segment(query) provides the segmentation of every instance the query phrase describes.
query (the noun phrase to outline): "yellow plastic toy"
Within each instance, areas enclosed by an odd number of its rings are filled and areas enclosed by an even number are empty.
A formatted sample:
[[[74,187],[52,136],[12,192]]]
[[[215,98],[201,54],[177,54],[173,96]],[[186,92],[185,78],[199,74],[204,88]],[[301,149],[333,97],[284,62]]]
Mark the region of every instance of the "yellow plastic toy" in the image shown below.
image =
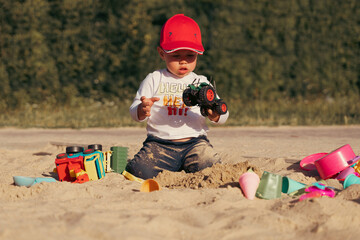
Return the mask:
[[[123,176],[127,179],[131,181],[135,181],[139,183],[141,183],[140,192],[149,192],[161,190],[161,188],[158,182],[153,179],[148,179],[144,180],[140,178],[136,177],[130,173],[124,170],[122,173]]]
[[[98,176],[96,166],[94,162],[94,159],[90,159],[90,160],[85,157],[84,162],[84,166],[87,173],[89,177],[90,182],[91,181],[96,180],[98,180]]]
[[[103,152],[104,156],[104,162],[105,172],[108,173],[113,171],[110,166],[111,166],[111,159],[112,151],[105,151],[107,152]]]
[[[98,151],[96,151],[93,149],[89,149],[84,152],[84,168],[88,175],[90,180],[94,180],[101,179],[105,176],[104,157],[102,152]]]
[[[359,173],[360,175],[360,164],[359,166],[360,162],[359,160],[358,162],[354,167],[355,172]]]
[[[122,172],[122,175],[127,179],[131,181],[135,181],[141,183],[145,182],[144,181],[143,179],[136,177],[130,173],[125,170]]]
[[[81,169],[78,170],[73,172],[75,172],[76,179],[77,177],[78,179],[78,177],[83,175],[87,173],[87,172]]]

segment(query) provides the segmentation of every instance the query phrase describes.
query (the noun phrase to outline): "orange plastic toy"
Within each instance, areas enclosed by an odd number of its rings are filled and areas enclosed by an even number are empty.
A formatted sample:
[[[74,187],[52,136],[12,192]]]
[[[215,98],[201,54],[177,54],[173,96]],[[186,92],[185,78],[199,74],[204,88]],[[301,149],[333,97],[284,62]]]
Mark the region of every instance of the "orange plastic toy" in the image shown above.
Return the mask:
[[[78,168],[79,169],[75,169],[76,179],[73,183],[81,183],[79,184],[89,181],[89,177],[87,173],[83,170]]]
[[[59,180],[60,181],[67,181],[72,182],[76,180],[76,176],[75,171],[76,169],[80,169],[84,170],[83,156],[79,156],[74,158],[68,158],[66,153],[61,153],[56,156],[55,164]]]

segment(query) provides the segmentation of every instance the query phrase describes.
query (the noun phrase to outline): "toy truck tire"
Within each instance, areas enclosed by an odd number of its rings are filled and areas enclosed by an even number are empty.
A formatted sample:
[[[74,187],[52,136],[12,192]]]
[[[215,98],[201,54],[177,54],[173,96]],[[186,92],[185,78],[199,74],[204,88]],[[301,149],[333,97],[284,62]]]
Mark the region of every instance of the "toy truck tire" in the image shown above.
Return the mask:
[[[196,103],[194,104],[192,93],[191,89],[188,88],[184,90],[183,95],[183,101],[186,106],[192,106],[196,105]]]
[[[215,111],[221,115],[226,114],[227,110],[227,106],[225,102],[221,100],[217,101],[217,102],[215,106]]]
[[[76,153],[83,152],[84,150],[84,148],[79,146],[68,146],[70,147],[66,147],[66,152],[67,154]]]
[[[201,115],[205,117],[208,116],[208,111],[207,110],[208,108],[202,106],[201,105],[200,110]]]
[[[205,86],[201,88],[199,92],[199,103],[200,105],[204,105],[211,106],[215,101],[215,90],[210,86]]]
[[[100,144],[91,144],[93,145],[88,145],[88,149],[94,149],[96,151],[97,150],[102,151],[102,145]]]

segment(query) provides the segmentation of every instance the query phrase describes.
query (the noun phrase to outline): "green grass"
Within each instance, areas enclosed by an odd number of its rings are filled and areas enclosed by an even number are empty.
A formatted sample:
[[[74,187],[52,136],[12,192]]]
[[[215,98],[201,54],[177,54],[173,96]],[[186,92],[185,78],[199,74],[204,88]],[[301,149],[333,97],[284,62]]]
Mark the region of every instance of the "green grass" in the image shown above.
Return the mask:
[[[359,97],[354,97],[351,99],[347,98],[329,99],[301,100],[291,100],[263,101],[257,100],[253,101],[231,100],[227,102],[230,113],[230,116],[226,124],[221,126],[279,126],[288,125],[292,126],[307,125],[351,125],[360,124],[360,110]],[[52,105],[44,103],[38,105],[34,104],[26,104],[21,108],[13,110],[4,110],[0,116],[0,127],[39,128],[67,128],[118,127],[145,126],[145,123],[138,123],[132,120],[129,113],[129,107],[132,101],[120,102],[98,102],[91,100],[79,100],[66,106]]]
[[[229,107],[231,115],[226,125],[237,126],[280,126],[287,125],[291,126],[310,125],[349,125],[360,124],[360,112],[359,97],[354,97],[353,99],[345,98],[332,99],[296,100],[291,100],[263,101],[257,100],[249,102],[243,102],[240,100],[234,100],[229,102]]]
[[[40,128],[76,128],[109,127],[142,126],[131,119],[129,112],[130,101],[121,103],[109,102],[102,103],[91,100],[79,100],[75,103],[71,103],[69,106],[41,104],[40,105],[34,104],[27,104],[19,109],[4,112],[0,117],[0,127]]]

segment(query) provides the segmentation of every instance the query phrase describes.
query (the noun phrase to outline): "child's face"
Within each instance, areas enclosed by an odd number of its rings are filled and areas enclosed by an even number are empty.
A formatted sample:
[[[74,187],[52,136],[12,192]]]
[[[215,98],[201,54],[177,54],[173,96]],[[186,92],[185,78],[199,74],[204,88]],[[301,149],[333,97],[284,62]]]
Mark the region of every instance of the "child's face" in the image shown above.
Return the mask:
[[[187,75],[195,69],[197,61],[197,56],[198,54],[192,51],[188,50],[180,50],[170,53],[166,53],[159,47],[158,46],[158,51],[160,55],[160,56],[166,63],[167,69],[173,74],[179,77],[183,77]]]

